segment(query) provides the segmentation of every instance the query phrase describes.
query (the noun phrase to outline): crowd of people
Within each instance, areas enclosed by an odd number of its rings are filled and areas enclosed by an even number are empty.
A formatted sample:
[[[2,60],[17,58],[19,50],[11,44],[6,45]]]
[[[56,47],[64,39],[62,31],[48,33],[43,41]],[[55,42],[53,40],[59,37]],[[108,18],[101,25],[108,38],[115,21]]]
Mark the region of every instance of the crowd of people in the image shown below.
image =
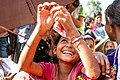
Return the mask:
[[[120,0],[115,0],[109,5],[105,11],[105,17],[106,23],[102,25],[102,17],[103,17],[101,12],[96,10],[92,13],[94,13],[94,17],[90,16],[85,16],[84,10],[82,5],[80,4],[79,0],[73,0],[75,1],[71,3],[66,5],[67,6],[62,6],[57,3],[53,2],[47,2],[38,5],[37,14],[37,21],[35,24],[31,24],[19,27],[19,28],[14,29],[14,31],[22,36],[17,35],[19,36],[14,35],[15,37],[12,41],[10,37],[9,38],[10,33],[6,32],[0,34],[0,70],[1,70],[3,70],[1,75],[1,71],[0,72],[0,80],[5,80],[3,79],[12,80],[120,80],[120,68],[119,63],[120,65],[119,54],[119,45],[120,41],[119,39],[120,31],[119,33],[120,27],[119,29],[120,22],[119,21],[120,8],[119,3],[120,5]],[[8,73],[7,71],[4,73],[5,70],[2,64],[5,63],[4,58],[8,58],[9,55],[12,63],[9,64],[14,64],[15,66],[10,67],[11,70]],[[8,45],[11,46],[10,43],[15,43],[12,46],[13,54],[9,53],[9,50]],[[99,50],[100,48],[96,48],[95,46],[100,43],[100,42],[105,39],[103,43],[99,45],[102,50]],[[6,42],[2,40],[6,39],[7,39]],[[15,69],[17,70],[13,70],[12,67]],[[6,64],[8,66],[12,66],[7,64]]]

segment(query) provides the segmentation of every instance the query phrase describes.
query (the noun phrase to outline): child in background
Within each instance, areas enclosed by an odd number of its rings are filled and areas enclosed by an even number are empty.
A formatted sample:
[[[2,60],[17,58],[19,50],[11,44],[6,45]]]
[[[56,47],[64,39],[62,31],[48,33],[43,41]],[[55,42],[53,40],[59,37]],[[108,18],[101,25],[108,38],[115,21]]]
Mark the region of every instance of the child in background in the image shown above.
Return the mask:
[[[116,47],[114,42],[110,40],[108,40],[104,43],[103,50],[104,54],[107,55],[109,51],[113,51],[114,51]],[[113,52],[111,52],[111,53],[112,53]]]
[[[67,5],[66,6],[67,10],[70,12],[72,16],[71,16],[76,27],[77,27],[78,31],[79,31],[83,34],[81,35],[84,35],[84,28],[83,26],[84,22],[83,24],[84,20],[85,14],[83,6],[80,4],[80,0],[74,0],[74,2]]]
[[[85,34],[84,39],[88,46],[91,50],[94,54],[95,52],[95,42],[94,37],[93,39],[90,35],[86,35]]]
[[[95,43],[98,43],[101,39],[101,37],[97,36],[95,32],[96,28],[94,28],[94,19],[92,17],[88,16],[84,19],[85,25],[85,34],[89,35],[93,37],[95,41]]]

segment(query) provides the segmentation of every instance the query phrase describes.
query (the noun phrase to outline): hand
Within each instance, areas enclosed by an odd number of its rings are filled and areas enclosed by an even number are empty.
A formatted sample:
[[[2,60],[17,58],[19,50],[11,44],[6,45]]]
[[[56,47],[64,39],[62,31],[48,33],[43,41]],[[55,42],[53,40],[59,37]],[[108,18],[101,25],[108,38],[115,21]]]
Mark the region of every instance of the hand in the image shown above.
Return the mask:
[[[102,74],[103,75],[111,73],[110,72],[110,64],[108,59],[106,55],[101,52],[95,52],[95,57],[100,65],[101,66]]]
[[[39,3],[38,8],[37,19],[37,25],[39,25],[42,30],[40,31],[44,30],[43,31],[45,30],[46,31],[50,29],[52,27],[53,23],[53,19],[50,14],[50,11],[52,7],[57,6],[57,4],[53,2],[50,3],[46,2],[42,4],[40,4]]]
[[[74,24],[70,14],[65,7],[61,6],[57,6],[53,8],[52,8],[50,12],[52,14],[54,21],[60,23],[58,25],[58,27],[59,25],[58,30],[61,30],[59,32],[65,32],[62,30],[65,30],[67,36],[73,36],[77,31],[76,26]],[[57,26],[53,26],[55,27]],[[60,27],[60,25],[61,25],[61,26]],[[56,29],[57,28],[55,28],[55,29]],[[64,34],[65,33],[63,33],[63,34]]]

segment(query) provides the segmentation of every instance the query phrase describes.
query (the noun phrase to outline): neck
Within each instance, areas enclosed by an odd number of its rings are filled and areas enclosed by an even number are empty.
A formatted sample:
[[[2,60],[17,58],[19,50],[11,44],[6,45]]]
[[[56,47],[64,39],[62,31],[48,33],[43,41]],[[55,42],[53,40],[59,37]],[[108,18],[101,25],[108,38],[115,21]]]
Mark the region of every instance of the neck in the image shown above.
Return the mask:
[[[59,73],[63,75],[68,75],[71,71],[74,65],[74,64],[67,63],[61,62],[59,60]]]

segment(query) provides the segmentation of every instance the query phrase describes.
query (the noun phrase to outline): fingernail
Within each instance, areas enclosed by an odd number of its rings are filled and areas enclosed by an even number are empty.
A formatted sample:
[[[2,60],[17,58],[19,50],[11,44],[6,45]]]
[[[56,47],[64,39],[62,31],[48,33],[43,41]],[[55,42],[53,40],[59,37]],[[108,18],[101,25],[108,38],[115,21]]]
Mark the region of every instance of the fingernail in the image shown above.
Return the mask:
[[[106,73],[110,73],[109,69],[108,71],[107,69]]]
[[[102,75],[105,75],[104,71],[103,73],[102,71]]]

